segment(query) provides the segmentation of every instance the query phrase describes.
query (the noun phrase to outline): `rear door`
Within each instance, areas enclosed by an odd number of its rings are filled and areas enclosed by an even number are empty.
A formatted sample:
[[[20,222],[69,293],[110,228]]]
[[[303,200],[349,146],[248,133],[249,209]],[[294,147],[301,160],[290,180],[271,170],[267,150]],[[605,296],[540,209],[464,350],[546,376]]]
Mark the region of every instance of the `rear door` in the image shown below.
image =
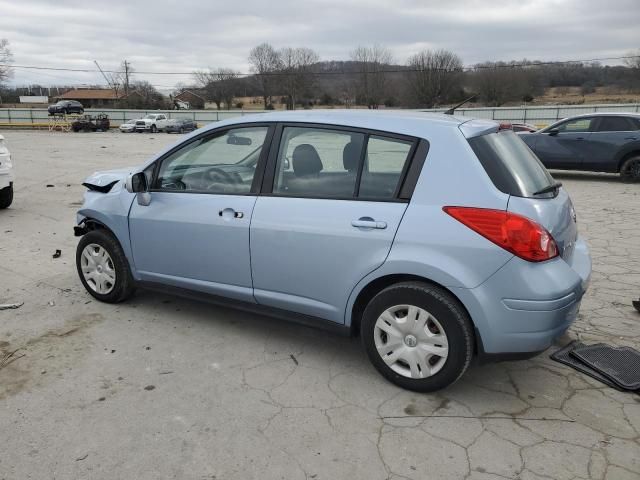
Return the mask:
[[[547,168],[568,169],[579,169],[584,161],[585,155],[589,150],[589,145],[591,132],[595,123],[595,117],[580,117],[563,122],[550,129],[540,133],[535,146],[535,152],[540,159]]]
[[[588,170],[617,172],[618,164],[619,152],[628,144],[640,139],[640,133],[637,125],[631,118],[623,116],[604,115],[599,117],[594,132],[591,133],[589,142],[590,146],[589,152],[585,156],[583,165],[583,169]]]
[[[278,147],[272,150],[262,193],[255,205],[251,226],[251,259],[255,299],[258,303],[323,318],[338,323],[344,323],[344,312],[349,295],[358,281],[383,263],[387,256],[397,229],[407,206],[407,199],[401,199],[400,190],[407,166],[417,146],[416,139],[347,128],[296,124],[280,126],[275,138],[280,138]]]

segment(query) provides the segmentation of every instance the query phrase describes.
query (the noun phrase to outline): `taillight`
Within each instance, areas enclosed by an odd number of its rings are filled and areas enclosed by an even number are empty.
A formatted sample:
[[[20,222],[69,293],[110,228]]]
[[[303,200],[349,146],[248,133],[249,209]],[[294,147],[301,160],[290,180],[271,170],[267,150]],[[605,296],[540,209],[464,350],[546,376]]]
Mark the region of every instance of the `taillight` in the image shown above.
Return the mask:
[[[445,206],[443,210],[457,220],[499,246],[523,259],[533,262],[544,261],[558,256],[558,248],[551,234],[542,226],[524,216],[501,210],[466,207]]]

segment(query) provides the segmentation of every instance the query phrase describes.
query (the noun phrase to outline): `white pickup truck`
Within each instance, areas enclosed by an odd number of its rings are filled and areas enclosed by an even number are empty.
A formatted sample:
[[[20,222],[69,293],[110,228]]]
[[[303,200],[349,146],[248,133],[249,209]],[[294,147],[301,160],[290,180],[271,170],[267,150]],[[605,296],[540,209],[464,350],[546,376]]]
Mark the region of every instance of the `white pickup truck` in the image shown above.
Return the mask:
[[[5,143],[4,137],[0,134],[0,209],[8,208],[11,204],[13,199],[13,184],[14,178],[12,168],[13,167],[10,153]]]
[[[138,132],[142,132],[146,131],[148,132],[155,133],[164,129],[166,125],[167,121],[167,115],[160,113],[155,114],[148,114],[140,119],[136,120],[135,125],[135,130]]]

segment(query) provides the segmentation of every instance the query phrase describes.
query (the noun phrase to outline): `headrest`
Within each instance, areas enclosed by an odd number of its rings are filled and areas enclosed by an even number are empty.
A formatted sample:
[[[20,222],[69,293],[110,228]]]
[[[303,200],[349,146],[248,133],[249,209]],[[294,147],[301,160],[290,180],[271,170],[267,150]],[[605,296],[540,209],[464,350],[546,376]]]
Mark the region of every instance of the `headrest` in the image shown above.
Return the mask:
[[[301,144],[294,148],[292,156],[293,169],[296,176],[304,176],[317,174],[323,170],[323,164],[315,148],[309,144]]]
[[[343,165],[344,169],[351,172],[355,172],[357,170],[360,159],[360,146],[355,142],[351,141],[344,146],[343,153]]]

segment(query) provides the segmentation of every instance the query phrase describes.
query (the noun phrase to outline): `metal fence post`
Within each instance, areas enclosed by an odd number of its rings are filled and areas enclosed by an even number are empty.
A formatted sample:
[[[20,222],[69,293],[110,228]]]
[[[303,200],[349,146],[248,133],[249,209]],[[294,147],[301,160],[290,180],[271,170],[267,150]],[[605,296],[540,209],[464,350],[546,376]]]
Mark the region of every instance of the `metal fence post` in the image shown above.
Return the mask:
[[[559,106],[556,110],[556,117],[555,119],[556,121],[559,120],[559,114],[560,110]]]
[[[11,113],[10,109],[7,109],[8,121],[8,123],[12,123]]]

